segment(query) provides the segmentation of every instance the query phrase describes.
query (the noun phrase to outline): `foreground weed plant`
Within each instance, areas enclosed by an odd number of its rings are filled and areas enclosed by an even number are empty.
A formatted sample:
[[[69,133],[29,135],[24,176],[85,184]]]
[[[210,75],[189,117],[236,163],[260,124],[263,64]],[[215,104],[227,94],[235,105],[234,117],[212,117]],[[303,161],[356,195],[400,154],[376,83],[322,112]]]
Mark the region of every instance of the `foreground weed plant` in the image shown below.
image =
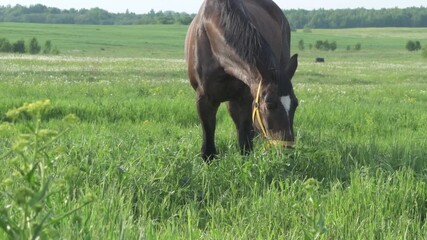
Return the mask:
[[[52,208],[53,204],[50,200],[55,194],[60,194],[64,184],[58,179],[67,173],[55,168],[55,163],[61,153],[55,145],[58,139],[72,128],[77,119],[74,115],[68,115],[63,120],[63,129],[59,131],[43,128],[42,116],[48,109],[50,105],[49,99],[32,103],[27,103],[20,107],[7,112],[6,116],[11,122],[0,124],[0,135],[10,145],[0,157],[3,166],[8,168],[9,175],[1,179],[0,192],[0,228],[7,233],[10,239],[36,239],[53,237],[55,224],[91,202],[87,197],[78,206],[73,208],[69,212],[57,213]]]

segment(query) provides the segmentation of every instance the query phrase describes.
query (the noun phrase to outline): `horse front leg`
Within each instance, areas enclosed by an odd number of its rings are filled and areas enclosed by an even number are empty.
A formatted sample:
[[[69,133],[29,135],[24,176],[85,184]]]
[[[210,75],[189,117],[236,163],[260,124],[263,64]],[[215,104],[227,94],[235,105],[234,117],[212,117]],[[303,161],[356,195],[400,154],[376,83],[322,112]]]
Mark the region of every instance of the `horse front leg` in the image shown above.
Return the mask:
[[[202,127],[203,131],[203,142],[201,150],[202,157],[205,162],[209,162],[215,157],[216,153],[215,140],[214,142],[216,123],[216,115],[218,108],[220,104],[211,102],[206,96],[201,94],[198,91],[197,98],[197,108]]]
[[[251,113],[252,107],[250,98],[244,99],[245,98],[237,100],[229,101],[227,107],[228,105],[228,110],[236,126],[238,136],[239,146],[242,154],[247,155],[253,148],[253,144],[254,132],[252,124]]]

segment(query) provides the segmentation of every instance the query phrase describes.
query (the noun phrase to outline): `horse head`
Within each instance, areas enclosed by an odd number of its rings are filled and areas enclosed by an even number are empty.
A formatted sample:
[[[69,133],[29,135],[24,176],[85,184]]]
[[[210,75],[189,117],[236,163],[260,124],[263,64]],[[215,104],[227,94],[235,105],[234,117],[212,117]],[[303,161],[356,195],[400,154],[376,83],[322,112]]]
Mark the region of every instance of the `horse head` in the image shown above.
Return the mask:
[[[261,79],[258,85],[253,105],[253,111],[252,118],[254,127],[268,139],[270,143],[283,146],[284,147],[294,147],[295,135],[293,129],[293,121],[295,112],[298,105],[298,100],[294,92],[291,80],[297,68],[298,62],[298,56],[294,55],[290,60],[277,81],[271,81],[271,79]]]

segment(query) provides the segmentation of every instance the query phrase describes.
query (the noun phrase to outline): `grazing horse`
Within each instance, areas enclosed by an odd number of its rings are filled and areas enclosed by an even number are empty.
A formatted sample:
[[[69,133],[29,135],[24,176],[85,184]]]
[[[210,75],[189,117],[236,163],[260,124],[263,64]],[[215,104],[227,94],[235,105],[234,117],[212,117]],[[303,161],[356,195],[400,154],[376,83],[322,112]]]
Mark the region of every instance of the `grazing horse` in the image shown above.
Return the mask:
[[[228,101],[228,110],[237,128],[239,145],[243,155],[253,149],[254,128],[272,143],[291,148],[294,144],[293,119],[298,103],[291,81],[298,64],[297,55],[290,57],[290,29],[289,24],[280,8],[271,0],[205,0],[196,16],[190,25],[186,37],[185,52],[189,78],[192,86],[197,94],[197,108],[203,131],[202,159],[209,162],[216,154],[214,139],[216,124],[216,113],[221,102]]]

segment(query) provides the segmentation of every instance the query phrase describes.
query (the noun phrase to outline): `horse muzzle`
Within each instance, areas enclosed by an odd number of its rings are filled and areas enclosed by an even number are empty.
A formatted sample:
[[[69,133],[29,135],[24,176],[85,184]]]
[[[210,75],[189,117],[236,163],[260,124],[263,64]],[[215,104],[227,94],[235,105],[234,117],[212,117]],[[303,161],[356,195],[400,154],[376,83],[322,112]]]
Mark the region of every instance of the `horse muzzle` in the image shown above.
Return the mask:
[[[268,142],[272,145],[276,146],[280,146],[284,148],[294,148],[295,144],[295,142],[294,141],[290,141],[274,140],[268,140]]]

